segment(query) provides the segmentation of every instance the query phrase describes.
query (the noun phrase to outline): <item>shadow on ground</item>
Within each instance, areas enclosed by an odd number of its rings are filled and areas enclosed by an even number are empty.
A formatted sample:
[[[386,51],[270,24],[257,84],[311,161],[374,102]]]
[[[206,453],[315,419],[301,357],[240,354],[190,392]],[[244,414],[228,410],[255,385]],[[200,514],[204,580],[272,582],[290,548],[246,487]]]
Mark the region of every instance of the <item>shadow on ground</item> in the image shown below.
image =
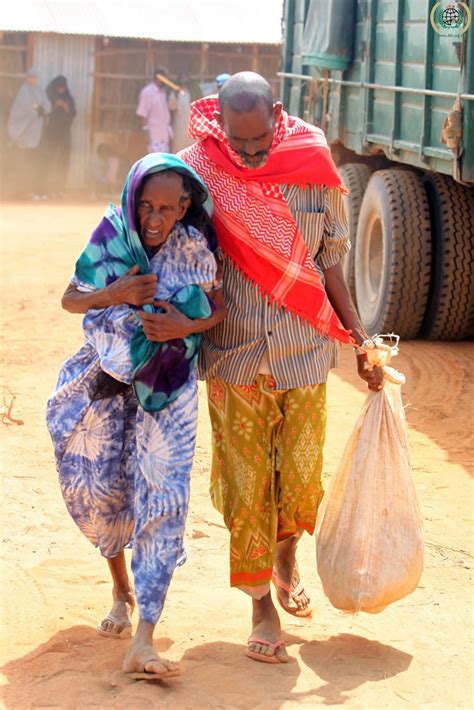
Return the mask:
[[[391,646],[350,634],[339,634],[323,641],[313,641],[305,643],[301,649],[300,654],[303,661],[323,682],[313,693],[324,700],[324,704],[331,705],[344,704],[350,697],[350,692],[368,682],[383,682],[407,670],[412,660],[412,656]]]
[[[368,682],[383,681],[408,669],[412,657],[390,646],[348,634],[334,636],[326,640],[306,642],[298,637],[284,634],[291,656],[299,649],[301,661],[293,660],[288,664],[274,665],[253,662],[245,657],[243,645],[226,642],[205,643],[185,651],[181,660],[183,675],[178,679],[157,683],[130,680],[121,672],[120,667],[128,642],[99,638],[93,629],[85,626],[74,626],[57,634],[29,654],[6,664],[2,670],[8,682],[2,690],[3,708],[14,710],[40,707],[59,708],[77,708],[130,707],[135,709],[152,707],[195,708],[227,708],[278,707],[291,700],[304,704],[342,704],[349,700],[351,691]],[[302,662],[314,673],[307,690],[294,691],[301,669]],[[154,643],[158,652],[167,652],[173,645],[173,639],[165,638]]]

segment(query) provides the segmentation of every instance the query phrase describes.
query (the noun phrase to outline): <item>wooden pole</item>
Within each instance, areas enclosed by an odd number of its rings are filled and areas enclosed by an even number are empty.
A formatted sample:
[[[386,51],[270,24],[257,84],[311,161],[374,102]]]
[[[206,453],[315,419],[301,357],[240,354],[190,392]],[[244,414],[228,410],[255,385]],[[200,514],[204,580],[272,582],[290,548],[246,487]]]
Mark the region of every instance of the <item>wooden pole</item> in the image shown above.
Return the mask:
[[[92,108],[92,126],[91,135],[92,149],[94,148],[95,134],[99,128],[101,92],[101,77],[96,75],[99,74],[102,68],[102,58],[105,54],[105,52],[100,52],[99,48],[101,42],[100,38],[96,38],[95,45],[94,76]]]
[[[173,82],[163,75],[157,72],[154,76],[169,87],[173,89],[175,91],[180,91],[181,87]]]
[[[257,73],[258,73],[259,69],[259,67],[258,44],[254,44],[252,48],[252,70]]]
[[[207,80],[208,66],[208,61],[209,45],[206,43],[201,43],[201,51],[200,74],[200,79],[201,83]]]

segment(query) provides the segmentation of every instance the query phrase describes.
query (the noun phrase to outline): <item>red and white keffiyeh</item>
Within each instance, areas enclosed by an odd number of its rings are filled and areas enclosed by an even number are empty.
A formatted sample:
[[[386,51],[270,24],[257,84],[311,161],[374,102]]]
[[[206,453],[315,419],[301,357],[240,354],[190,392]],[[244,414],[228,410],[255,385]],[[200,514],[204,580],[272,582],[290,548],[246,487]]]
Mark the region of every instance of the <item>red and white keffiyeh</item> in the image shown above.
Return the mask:
[[[224,133],[214,117],[214,111],[218,110],[217,97],[208,97],[194,102],[191,106],[189,135],[199,141],[179,154],[199,175],[207,186],[214,202],[214,219],[220,247],[242,273],[273,301],[309,322],[320,331],[342,342],[352,342],[350,334],[342,325],[330,303],[310,253],[280,189],[280,184],[317,185],[344,190],[324,135],[320,129],[284,112],[275,125],[274,136],[268,159],[261,168],[249,169],[230,146]]]

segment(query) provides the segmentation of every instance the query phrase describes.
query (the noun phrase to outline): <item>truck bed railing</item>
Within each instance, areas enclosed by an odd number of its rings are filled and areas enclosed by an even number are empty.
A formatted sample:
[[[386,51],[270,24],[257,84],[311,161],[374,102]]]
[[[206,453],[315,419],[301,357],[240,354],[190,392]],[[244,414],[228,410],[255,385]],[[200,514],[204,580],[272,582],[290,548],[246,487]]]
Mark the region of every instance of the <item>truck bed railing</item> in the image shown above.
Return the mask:
[[[330,83],[344,86],[371,89],[378,89],[402,93],[413,94],[427,96],[433,96],[445,98],[459,98],[463,100],[474,101],[474,94],[461,94],[436,90],[424,89],[375,83],[361,82],[321,77],[322,78],[300,74],[283,72],[277,72],[278,77],[325,83]]]

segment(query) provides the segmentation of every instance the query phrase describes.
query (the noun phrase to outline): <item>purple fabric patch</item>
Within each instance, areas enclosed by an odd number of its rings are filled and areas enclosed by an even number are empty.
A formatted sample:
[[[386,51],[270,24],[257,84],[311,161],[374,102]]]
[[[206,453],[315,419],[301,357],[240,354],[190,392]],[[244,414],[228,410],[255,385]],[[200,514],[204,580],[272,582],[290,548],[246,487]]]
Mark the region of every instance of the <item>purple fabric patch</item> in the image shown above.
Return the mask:
[[[98,246],[105,245],[112,239],[117,236],[115,228],[105,216],[93,232],[90,239],[90,243]]]
[[[136,374],[134,378],[136,382],[141,382],[154,392],[162,392],[168,397],[186,382],[190,374],[190,367],[194,361],[186,358],[186,349],[182,340],[174,340],[167,343],[169,347],[158,350],[150,359]]]

